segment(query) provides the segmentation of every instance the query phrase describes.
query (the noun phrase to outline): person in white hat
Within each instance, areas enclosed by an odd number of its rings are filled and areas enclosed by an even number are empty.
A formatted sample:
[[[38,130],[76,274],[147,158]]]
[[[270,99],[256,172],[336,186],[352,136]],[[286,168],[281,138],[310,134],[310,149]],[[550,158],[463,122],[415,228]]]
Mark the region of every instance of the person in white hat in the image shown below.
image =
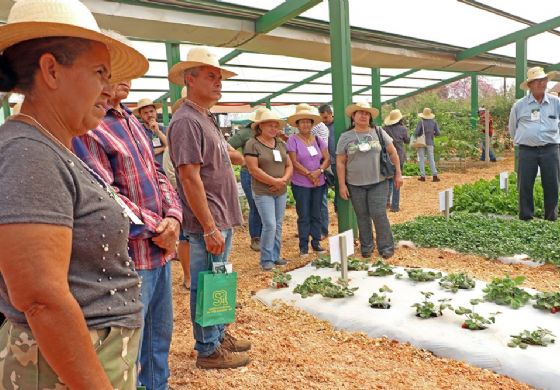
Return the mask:
[[[339,194],[342,199],[351,201],[357,217],[361,253],[364,258],[370,258],[375,248],[373,234],[372,221],[375,227],[376,243],[379,254],[384,258],[392,257],[394,253],[394,241],[389,220],[387,216],[386,204],[388,193],[388,180],[390,176],[389,167],[382,161],[387,155],[394,167],[394,185],[399,189],[403,183],[398,154],[391,137],[382,129],[374,125],[373,120],[380,112],[365,102],[350,104],[345,111],[352,120],[352,125],[345,133],[341,134],[337,144],[337,172],[339,183]]]
[[[110,92],[109,77],[118,81],[142,76],[148,69],[148,61],[136,50],[102,33],[90,11],[78,0],[18,0],[12,7],[5,25],[0,26],[0,92],[16,92],[26,96],[20,112],[7,120],[0,128],[0,283],[0,311],[8,318],[0,333],[0,387],[22,389],[116,389],[132,390],[136,388],[136,362],[142,322],[142,307],[140,300],[139,278],[127,255],[128,220],[122,206],[113,199],[114,190],[71,151],[71,139],[97,126],[103,117]],[[117,261],[115,253],[123,256]]]
[[[440,130],[431,109],[426,107],[418,116],[420,120],[417,125],[415,130],[415,134],[417,137],[423,135],[425,136],[425,142],[426,146],[416,148],[418,159],[420,174],[419,181],[426,181],[425,162],[425,156],[427,152],[430,169],[433,177],[433,182],[438,182],[441,180],[438,176],[437,168],[435,163],[434,150],[435,144],[433,138],[440,135]]]
[[[143,98],[138,101],[137,106],[133,111],[133,114],[140,117],[143,122],[145,131],[151,142],[156,161],[163,167],[163,154],[167,147],[167,138],[165,134],[166,130],[164,126],[160,125],[157,121],[157,109],[162,107],[162,103],[154,103],[151,99]]]
[[[179,108],[175,111],[168,129],[170,156],[177,174],[179,194],[183,205],[184,221],[183,231],[189,236],[191,276],[190,310],[197,355],[196,366],[203,369],[234,368],[248,364],[249,358],[246,352],[251,348],[251,342],[236,339],[227,331],[224,324],[203,327],[195,321],[198,289],[198,277],[200,272],[209,270],[208,258],[212,258],[214,262],[228,262],[232,242],[233,228],[243,223],[235,178],[232,169],[232,163],[244,164],[243,156],[229,145],[224,138],[217,122],[209,110],[221,99],[222,80],[236,75],[220,65],[218,58],[205,47],[194,47],[188,52],[186,61],[179,62],[171,68],[168,78],[173,83],[187,88],[187,96]]]
[[[405,144],[410,144],[410,138],[408,134],[408,130],[404,125],[402,112],[398,109],[393,109],[384,120],[383,124],[384,124],[383,128],[393,140],[393,144],[397,151],[399,158],[400,166],[402,170],[406,157]],[[387,204],[391,212],[400,212],[400,189],[395,187],[393,179],[389,179],[389,195]]]
[[[542,67],[533,67],[528,70],[526,80],[521,84],[521,88],[529,90],[529,94],[515,102],[510,112],[509,125],[509,131],[515,145],[519,146],[518,167],[519,207],[519,219],[524,220],[534,219],[533,189],[536,176],[539,168],[544,195],[544,219],[554,221],[558,218],[559,146],[560,142],[559,126],[560,116],[560,100],[556,97],[546,93],[547,84],[551,73],[546,73]]]
[[[257,208],[253,198],[251,183],[251,176],[246,165],[243,165],[240,170],[240,181],[248,203],[249,209],[248,224],[250,237],[251,241],[250,248],[255,251],[260,251],[260,240],[262,229],[262,222]],[[250,138],[254,136],[254,132],[250,124],[242,128],[232,137],[227,141],[234,149],[239,150],[243,153],[245,145]],[[258,121],[263,113],[270,111],[265,107],[258,107],[249,118],[250,122]]]

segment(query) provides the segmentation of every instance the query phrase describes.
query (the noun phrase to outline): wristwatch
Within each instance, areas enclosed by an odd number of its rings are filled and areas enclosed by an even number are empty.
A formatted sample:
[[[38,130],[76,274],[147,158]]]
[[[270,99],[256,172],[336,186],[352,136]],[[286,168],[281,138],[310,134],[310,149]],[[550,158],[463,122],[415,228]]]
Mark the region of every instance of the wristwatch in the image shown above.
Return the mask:
[[[322,168],[320,168],[320,172],[323,173],[324,173],[324,169]]]

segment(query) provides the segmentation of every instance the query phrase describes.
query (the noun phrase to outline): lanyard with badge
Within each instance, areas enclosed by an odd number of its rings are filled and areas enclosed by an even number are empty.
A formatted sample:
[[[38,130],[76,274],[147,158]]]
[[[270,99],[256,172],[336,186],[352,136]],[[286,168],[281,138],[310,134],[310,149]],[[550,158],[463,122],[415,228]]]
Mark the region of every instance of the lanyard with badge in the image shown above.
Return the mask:
[[[540,109],[532,109],[531,112],[531,121],[540,121]]]
[[[369,132],[365,136],[360,139],[358,136],[358,134],[354,129],[354,133],[356,137],[358,149],[361,152],[366,152],[370,151],[372,147],[372,143],[374,142],[373,137]]]

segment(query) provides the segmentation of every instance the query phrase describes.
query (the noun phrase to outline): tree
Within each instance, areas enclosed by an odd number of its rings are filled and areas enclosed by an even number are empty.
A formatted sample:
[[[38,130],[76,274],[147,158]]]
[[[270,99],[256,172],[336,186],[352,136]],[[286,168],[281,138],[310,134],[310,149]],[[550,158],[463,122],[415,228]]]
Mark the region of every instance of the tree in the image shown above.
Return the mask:
[[[437,90],[437,95],[443,99],[466,99],[470,98],[471,86],[471,78],[465,78],[442,87]],[[497,90],[483,77],[479,76],[478,79],[479,96],[484,97],[497,96]]]

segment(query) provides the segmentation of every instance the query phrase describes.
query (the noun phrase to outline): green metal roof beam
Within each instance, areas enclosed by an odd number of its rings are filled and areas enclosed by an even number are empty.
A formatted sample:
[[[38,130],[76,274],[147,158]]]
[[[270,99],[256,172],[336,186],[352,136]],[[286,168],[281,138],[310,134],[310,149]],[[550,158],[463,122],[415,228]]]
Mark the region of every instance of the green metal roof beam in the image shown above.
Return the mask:
[[[233,50],[221,58],[219,60],[220,65],[224,65],[231,60],[237,57],[243,53],[243,51],[236,49],[234,50]]]
[[[414,96],[423,92],[438,88],[453,82],[470,76],[470,73],[463,73],[456,76],[425,87],[416,91],[401,95],[395,98],[384,101],[383,104],[391,104],[397,101],[410,97]]]
[[[289,86],[274,93],[251,104],[251,106],[255,106],[262,103],[288,92],[298,87],[306,84],[331,72],[331,68],[330,67],[326,69],[313,75],[308,77],[297,83]]]
[[[401,73],[390,77],[380,82],[380,85],[384,85],[388,83],[407,76],[418,71],[420,69],[411,69],[409,70]],[[363,88],[352,93],[353,96],[356,95],[366,92],[371,89],[371,86],[367,86]]]
[[[459,53],[455,56],[457,61],[461,61],[498,48],[514,43],[519,39],[528,38],[532,36],[537,35],[560,26],[560,16],[559,16],[538,24],[515,32],[487,42],[463,51]]]
[[[321,2],[323,0],[285,0],[283,3],[268,12],[256,20],[255,25],[255,32],[258,34],[266,33],[271,31],[304,12]]]

